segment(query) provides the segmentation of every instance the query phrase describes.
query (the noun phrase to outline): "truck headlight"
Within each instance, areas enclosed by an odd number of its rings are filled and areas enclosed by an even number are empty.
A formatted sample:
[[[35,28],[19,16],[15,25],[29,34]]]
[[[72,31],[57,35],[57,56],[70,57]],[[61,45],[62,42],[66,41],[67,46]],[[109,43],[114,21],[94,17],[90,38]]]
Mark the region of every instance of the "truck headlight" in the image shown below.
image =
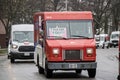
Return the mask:
[[[12,46],[13,49],[16,49],[18,46],[14,44]]]
[[[53,50],[53,54],[59,54],[59,49],[58,48],[54,48]]]
[[[91,48],[87,48],[87,54],[92,54],[93,53],[93,49]]]

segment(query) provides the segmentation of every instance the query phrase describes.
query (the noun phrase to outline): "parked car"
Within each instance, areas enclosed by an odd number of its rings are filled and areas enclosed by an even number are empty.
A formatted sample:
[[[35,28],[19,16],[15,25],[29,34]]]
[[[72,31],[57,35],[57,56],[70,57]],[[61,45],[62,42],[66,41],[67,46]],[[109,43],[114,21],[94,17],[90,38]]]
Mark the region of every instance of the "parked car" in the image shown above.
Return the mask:
[[[96,39],[96,45],[97,49],[98,47],[104,49],[105,48],[109,48],[109,38],[108,34],[101,34],[97,36]]]
[[[114,47],[118,46],[119,37],[120,31],[114,31],[111,33],[110,40],[110,47]]]
[[[119,50],[119,58],[118,56],[119,62],[119,68],[118,71],[119,69],[118,80],[120,80],[120,34],[119,36],[119,44],[118,42]]]
[[[96,44],[96,48],[98,48],[99,47],[100,35],[95,35]]]

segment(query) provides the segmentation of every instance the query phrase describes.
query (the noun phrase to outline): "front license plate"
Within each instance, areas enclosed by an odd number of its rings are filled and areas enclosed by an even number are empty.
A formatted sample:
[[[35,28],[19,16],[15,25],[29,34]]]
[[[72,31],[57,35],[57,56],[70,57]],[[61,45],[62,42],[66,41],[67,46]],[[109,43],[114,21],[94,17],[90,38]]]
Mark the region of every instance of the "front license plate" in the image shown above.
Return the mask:
[[[30,56],[30,53],[24,53],[24,56]]]
[[[77,68],[77,64],[69,64],[69,68]]]

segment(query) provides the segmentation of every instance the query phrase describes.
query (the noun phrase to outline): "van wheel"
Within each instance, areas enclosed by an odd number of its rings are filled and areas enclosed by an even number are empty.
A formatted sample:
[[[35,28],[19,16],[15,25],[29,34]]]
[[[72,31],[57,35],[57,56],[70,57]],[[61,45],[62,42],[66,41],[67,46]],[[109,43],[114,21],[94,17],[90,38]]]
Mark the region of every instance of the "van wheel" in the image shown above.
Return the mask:
[[[102,49],[106,48],[105,47],[105,44],[103,44]]]
[[[83,69],[80,69],[76,70],[77,75],[78,74],[81,74],[82,70]]]
[[[96,69],[88,69],[88,74],[90,78],[94,78],[96,74]]]
[[[15,59],[13,58],[10,59],[12,64],[13,63],[15,62]]]
[[[45,60],[45,66],[44,73],[47,78],[51,78],[53,73],[52,74],[52,70],[48,69],[48,62],[49,61]]]
[[[116,47],[114,44],[114,49]]]
[[[37,53],[37,64],[36,64],[38,67],[39,69],[39,55]]]
[[[7,59],[10,59],[10,55],[7,55]]]
[[[107,47],[108,50],[109,46],[109,44]]]

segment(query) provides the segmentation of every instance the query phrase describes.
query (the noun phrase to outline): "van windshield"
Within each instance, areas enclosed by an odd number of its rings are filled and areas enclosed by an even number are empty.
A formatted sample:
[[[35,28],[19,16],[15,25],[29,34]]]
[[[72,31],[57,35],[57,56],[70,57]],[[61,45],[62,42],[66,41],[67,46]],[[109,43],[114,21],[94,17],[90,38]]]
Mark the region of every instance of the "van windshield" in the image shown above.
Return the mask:
[[[67,21],[60,20],[62,21],[56,20],[55,21],[53,20],[49,21],[47,21],[46,25],[47,23],[47,37],[50,38],[55,38],[53,39],[60,38],[93,38],[93,35],[92,22],[91,20],[65,20]]]
[[[119,38],[119,34],[113,34],[112,33],[111,38],[115,38],[118,39]]]
[[[34,37],[33,32],[34,31],[14,31],[13,34],[13,41],[20,42],[20,43],[28,41],[26,42],[33,42]]]

